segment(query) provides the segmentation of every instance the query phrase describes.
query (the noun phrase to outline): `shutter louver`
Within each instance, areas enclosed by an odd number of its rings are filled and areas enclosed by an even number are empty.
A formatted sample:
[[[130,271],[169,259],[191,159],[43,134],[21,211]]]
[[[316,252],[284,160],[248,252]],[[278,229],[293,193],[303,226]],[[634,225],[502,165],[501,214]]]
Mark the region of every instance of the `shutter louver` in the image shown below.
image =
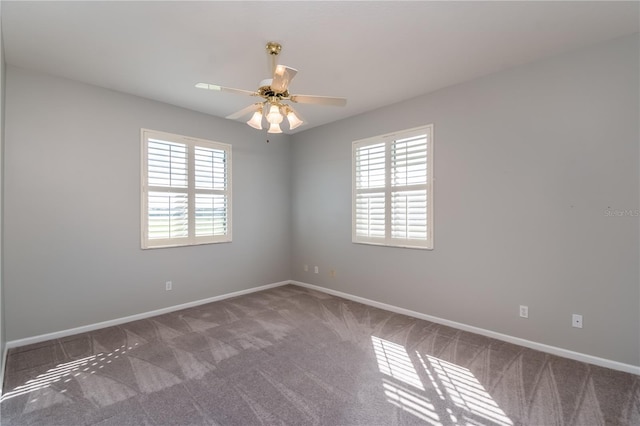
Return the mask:
[[[363,237],[385,238],[385,199],[384,192],[380,193],[374,193],[358,194],[356,201],[356,235]]]
[[[227,204],[225,194],[220,192],[225,190],[227,183],[226,151],[199,147],[195,147],[195,186],[196,190],[195,203],[196,214],[195,221],[195,233],[196,237],[207,236],[216,236],[225,235],[227,231]]]
[[[385,180],[385,147],[384,143],[360,147],[356,152],[355,157],[356,200],[355,215],[356,234],[361,237],[384,238],[385,220],[385,196],[384,192]]]
[[[187,193],[186,189],[188,185],[187,166],[187,149],[185,145],[154,139],[148,139],[148,178],[149,186],[155,187],[153,191],[148,191],[148,239],[153,240],[175,238],[184,238],[188,236],[188,212]]]
[[[180,238],[184,238],[188,236],[188,217],[187,194],[179,194],[168,192],[149,192],[148,197],[148,234],[148,238],[152,240],[157,239]]]
[[[427,142],[426,135],[421,135],[416,137],[399,140],[392,143],[392,156],[391,160],[392,182],[392,186],[396,187],[400,186],[419,185],[427,183]]]
[[[210,194],[196,194],[195,205],[196,212],[195,225],[196,227],[195,232],[198,237],[202,236],[225,235],[227,230],[226,207],[226,198],[224,195]]]
[[[187,167],[187,147],[183,145],[154,139],[149,139],[148,146],[148,182],[150,186],[157,186],[171,188],[187,188],[188,184]]]
[[[372,145],[359,148],[356,152],[356,189],[383,188],[385,185],[385,144],[380,144]]]
[[[391,237],[395,239],[407,239],[426,240],[427,236],[427,225],[426,221],[427,205],[427,191],[426,190],[404,191],[393,192],[392,197],[392,220]]]
[[[419,135],[414,137],[397,140],[392,143],[391,167],[392,179],[391,212],[392,216],[391,227],[391,237],[394,239],[427,240],[427,140],[426,135]]]
[[[211,149],[199,147],[195,147],[195,185],[196,189],[206,189],[225,190],[227,181],[226,158],[226,154],[224,150]]]

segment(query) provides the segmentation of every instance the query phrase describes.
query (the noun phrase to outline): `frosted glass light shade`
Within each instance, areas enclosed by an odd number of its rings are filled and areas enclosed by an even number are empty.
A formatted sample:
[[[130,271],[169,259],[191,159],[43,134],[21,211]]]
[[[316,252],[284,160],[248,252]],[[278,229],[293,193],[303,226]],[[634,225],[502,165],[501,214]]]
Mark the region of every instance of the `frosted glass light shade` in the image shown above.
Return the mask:
[[[270,127],[269,128],[268,133],[282,133],[279,123],[270,123]]]
[[[259,110],[253,114],[252,118],[248,121],[247,122],[248,125],[256,129],[261,130],[262,128],[262,124],[261,126],[262,120],[262,112]]]
[[[290,130],[292,130],[298,127],[304,123],[293,111],[289,111],[287,115],[288,123],[289,121],[289,126]]]
[[[278,106],[276,105],[271,105],[269,111],[267,115],[267,121],[272,124],[278,124],[282,122],[284,118],[281,114]]]

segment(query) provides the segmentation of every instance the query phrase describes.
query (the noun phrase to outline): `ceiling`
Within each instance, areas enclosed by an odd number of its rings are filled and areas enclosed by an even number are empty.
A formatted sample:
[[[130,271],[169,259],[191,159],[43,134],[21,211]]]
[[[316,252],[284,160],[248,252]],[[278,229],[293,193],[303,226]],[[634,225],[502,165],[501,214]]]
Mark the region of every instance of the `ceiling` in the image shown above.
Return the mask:
[[[261,80],[270,77],[269,62],[264,46],[271,39],[284,45],[278,62],[298,69],[299,73],[290,86],[290,93],[347,97],[347,107],[304,105],[295,106],[308,122],[291,133],[338,120],[541,58],[639,31],[639,2],[480,2],[269,2],[188,2],[120,1],[32,2],[2,0],[1,6],[5,59],[8,64],[32,69],[175,105],[215,116],[224,117],[254,102],[255,98],[194,88],[195,83],[204,82],[254,91]]]

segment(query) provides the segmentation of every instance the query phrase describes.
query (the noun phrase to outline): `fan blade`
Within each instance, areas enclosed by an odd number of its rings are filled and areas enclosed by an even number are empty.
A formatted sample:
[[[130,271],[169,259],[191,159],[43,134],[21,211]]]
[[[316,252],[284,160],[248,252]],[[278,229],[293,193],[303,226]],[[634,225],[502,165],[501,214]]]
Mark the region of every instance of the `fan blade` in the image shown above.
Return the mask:
[[[204,83],[197,83],[194,87],[208,90],[221,91],[233,93],[238,94],[253,96],[258,96],[257,92],[250,91],[241,89],[230,88],[212,84]]]
[[[262,103],[257,103],[250,105],[241,110],[226,117],[227,119],[231,119],[234,120],[239,118],[245,115],[256,111],[260,109]]]
[[[347,98],[333,97],[322,96],[302,95],[292,95],[289,100],[296,103],[311,104],[327,105],[338,106],[345,106],[347,102]]]
[[[258,92],[232,88],[226,87],[221,87],[221,91],[238,94],[244,95],[255,96],[259,96]]]
[[[294,78],[298,71],[295,69],[288,67],[284,65],[278,65],[275,70],[271,87],[272,90],[277,93],[282,93],[286,91],[290,82]]]

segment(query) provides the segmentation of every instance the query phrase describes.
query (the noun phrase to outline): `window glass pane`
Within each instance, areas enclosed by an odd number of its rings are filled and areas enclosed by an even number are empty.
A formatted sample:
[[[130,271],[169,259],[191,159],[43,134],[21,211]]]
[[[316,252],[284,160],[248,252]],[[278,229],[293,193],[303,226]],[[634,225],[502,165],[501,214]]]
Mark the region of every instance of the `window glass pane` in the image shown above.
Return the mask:
[[[179,188],[186,188],[188,184],[187,165],[187,145],[153,139],[148,139],[148,183],[152,186],[159,186]]]
[[[384,187],[385,183],[385,143],[378,143],[380,144],[369,145],[356,149],[355,162],[355,170],[356,188],[360,189]]]
[[[195,232],[196,236],[226,235],[227,231],[227,199],[225,195],[211,194],[196,194],[195,199]]]
[[[183,238],[188,236],[188,216],[187,193],[148,192],[148,238],[151,240],[156,239],[179,238]]]
[[[385,193],[363,193],[357,195],[356,202],[356,217],[355,221],[356,229],[356,235],[363,237],[374,237],[385,238]]]
[[[227,185],[227,179],[226,154],[224,150],[195,147],[195,187],[198,189],[207,189],[224,190]]]
[[[427,190],[401,191],[392,193],[391,210],[391,238],[412,239],[427,240]]]

